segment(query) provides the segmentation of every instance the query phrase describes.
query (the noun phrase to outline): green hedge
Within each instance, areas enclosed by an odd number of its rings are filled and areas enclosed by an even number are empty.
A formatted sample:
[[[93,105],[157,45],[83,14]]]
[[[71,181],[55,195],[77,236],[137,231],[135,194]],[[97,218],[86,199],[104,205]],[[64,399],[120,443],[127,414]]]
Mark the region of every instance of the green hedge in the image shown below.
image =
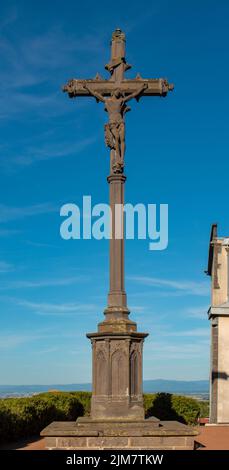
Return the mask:
[[[35,398],[45,398],[49,400],[50,400],[50,396],[51,397],[58,400],[62,397],[69,397],[67,398],[73,397],[79,401],[83,407],[83,415],[89,416],[90,412],[91,396],[91,392],[82,391],[72,392],[62,392],[56,391],[58,392],[48,392],[39,394],[34,397]]]
[[[42,429],[53,421],[68,421],[75,420],[80,416],[89,415],[90,411],[91,392],[49,392],[26,398],[9,398],[0,400],[0,442],[13,441],[23,437],[27,437],[39,434]],[[164,393],[144,394],[144,404],[146,412],[146,417],[155,416],[163,420],[176,420],[191,425],[196,424],[199,416],[208,417],[208,402],[203,402],[187,397],[174,395]]]
[[[33,436],[31,435],[39,434],[42,429],[53,421],[58,421],[62,420],[67,421],[75,420],[84,414],[84,407],[80,400],[71,394],[56,394],[48,393],[50,394],[39,395],[27,398],[12,398],[0,400],[0,442],[8,441],[12,441],[22,437]]]
[[[205,400],[201,401],[198,401],[198,402],[200,409],[200,415],[201,419],[202,417],[204,418],[209,416],[209,402]]]

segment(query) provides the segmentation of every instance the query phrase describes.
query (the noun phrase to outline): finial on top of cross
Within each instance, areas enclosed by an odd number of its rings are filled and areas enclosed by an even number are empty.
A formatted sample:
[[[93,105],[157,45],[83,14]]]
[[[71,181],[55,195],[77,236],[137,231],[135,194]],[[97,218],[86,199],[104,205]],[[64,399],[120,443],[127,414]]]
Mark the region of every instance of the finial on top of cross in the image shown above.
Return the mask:
[[[114,32],[112,34],[112,39],[120,38],[121,39],[125,41],[125,34],[120,28],[116,28]]]

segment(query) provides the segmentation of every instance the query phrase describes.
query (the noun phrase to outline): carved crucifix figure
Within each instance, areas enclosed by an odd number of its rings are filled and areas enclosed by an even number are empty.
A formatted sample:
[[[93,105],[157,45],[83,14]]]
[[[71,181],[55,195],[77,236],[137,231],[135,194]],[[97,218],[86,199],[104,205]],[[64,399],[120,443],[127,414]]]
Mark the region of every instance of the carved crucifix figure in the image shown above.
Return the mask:
[[[123,172],[124,164],[125,142],[125,124],[124,117],[126,112],[130,110],[130,107],[127,107],[126,102],[131,100],[133,98],[139,98],[143,90],[144,90],[148,87],[147,83],[140,84],[137,90],[130,94],[126,96],[122,94],[121,90],[118,88],[113,91],[110,97],[105,98],[103,95],[94,90],[90,88],[90,87],[85,80],[84,86],[87,91],[99,101],[103,102],[105,105],[105,111],[107,111],[109,115],[109,122],[105,126],[105,140],[106,144],[110,149],[115,151],[115,159],[112,168],[115,173],[119,173]]]

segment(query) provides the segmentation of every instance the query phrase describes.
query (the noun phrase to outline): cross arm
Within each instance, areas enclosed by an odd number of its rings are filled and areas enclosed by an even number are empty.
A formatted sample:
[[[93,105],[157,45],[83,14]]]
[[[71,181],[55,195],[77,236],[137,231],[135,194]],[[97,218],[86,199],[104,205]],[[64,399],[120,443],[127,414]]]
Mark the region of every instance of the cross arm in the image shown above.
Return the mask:
[[[141,96],[166,96],[169,91],[173,90],[174,86],[168,83],[167,79],[149,79],[137,78],[135,79],[125,79],[118,83],[113,82],[109,80],[97,79],[90,79],[86,80],[76,79],[69,80],[69,82],[63,87],[63,91],[68,93],[70,98],[84,96],[91,96],[90,91],[85,87],[85,83],[89,84],[90,90],[105,96],[109,96],[112,92],[118,88],[122,93],[126,95],[135,93],[143,83],[147,84],[147,87],[142,91]]]

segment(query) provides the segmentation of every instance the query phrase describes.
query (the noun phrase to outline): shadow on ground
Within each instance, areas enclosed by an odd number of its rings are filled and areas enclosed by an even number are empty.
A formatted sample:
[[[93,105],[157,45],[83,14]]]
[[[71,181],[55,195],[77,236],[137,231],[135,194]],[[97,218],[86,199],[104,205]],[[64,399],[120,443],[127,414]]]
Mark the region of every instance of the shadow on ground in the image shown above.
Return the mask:
[[[22,439],[19,441],[13,443],[9,443],[1,444],[0,446],[0,450],[17,450],[21,449],[26,450],[30,450],[30,445],[35,450],[37,446],[37,450],[41,449],[39,448],[44,448],[44,440],[39,436],[33,436],[29,438]]]

